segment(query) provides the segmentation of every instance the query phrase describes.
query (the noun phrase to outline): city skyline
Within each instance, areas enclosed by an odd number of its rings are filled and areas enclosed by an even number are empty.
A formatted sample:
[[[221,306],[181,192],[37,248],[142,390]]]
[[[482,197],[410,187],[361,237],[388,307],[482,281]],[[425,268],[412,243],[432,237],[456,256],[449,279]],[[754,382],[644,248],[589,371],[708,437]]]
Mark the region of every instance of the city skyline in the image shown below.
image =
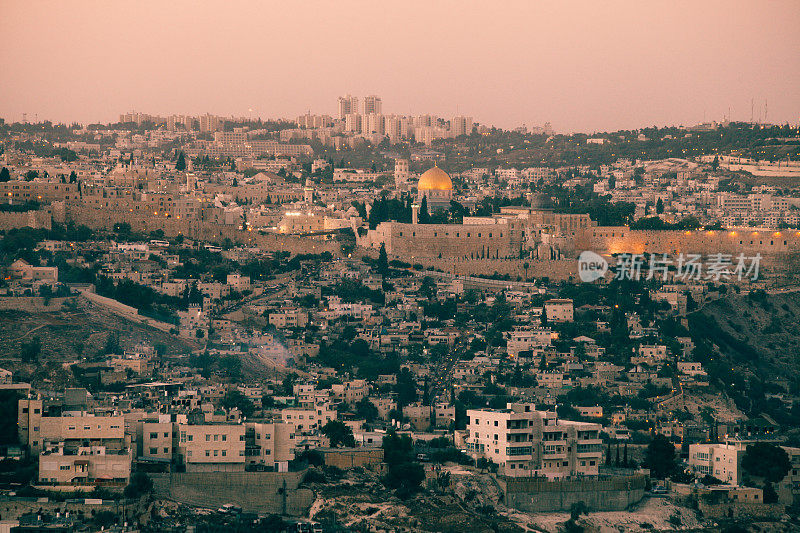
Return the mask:
[[[0,26],[6,45],[0,53],[0,67],[8,75],[0,90],[0,116],[11,122],[37,118],[57,122],[113,122],[119,113],[134,109],[155,114],[212,114],[292,119],[304,113],[336,115],[337,94],[381,95],[385,114],[454,116],[471,114],[476,122],[508,129],[551,122],[558,132],[612,131],[660,125],[689,125],[725,118],[795,124],[800,116],[800,96],[794,88],[800,80],[800,38],[794,30],[800,20],[800,5],[784,2],[767,4],[707,2],[681,10],[666,4],[639,5],[621,2],[599,6],[582,2],[563,5],[510,3],[503,12],[482,7],[455,12],[449,4],[424,5],[409,3],[388,6],[379,18],[354,3],[332,6],[313,4],[283,8],[239,1],[225,11],[218,4],[150,6],[128,13],[122,6],[76,2],[68,6],[10,4]],[[37,21],[37,40],[25,38],[26,21]],[[69,39],[62,38],[64,28],[70,28]],[[268,23],[280,16],[281,25]],[[171,24],[184,18],[187,24]]]

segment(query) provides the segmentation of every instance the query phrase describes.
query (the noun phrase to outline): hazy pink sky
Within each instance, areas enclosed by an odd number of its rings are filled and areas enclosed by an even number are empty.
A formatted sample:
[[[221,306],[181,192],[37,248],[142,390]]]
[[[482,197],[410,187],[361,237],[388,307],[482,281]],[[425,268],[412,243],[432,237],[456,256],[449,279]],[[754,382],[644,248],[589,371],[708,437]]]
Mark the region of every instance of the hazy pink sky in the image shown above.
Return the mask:
[[[342,94],[377,94],[383,97],[384,113],[453,115],[457,112],[502,128],[551,122],[557,131],[592,131],[668,124],[693,124],[703,120],[722,119],[730,106],[733,120],[750,120],[752,98],[756,98],[756,119],[767,99],[769,121],[797,123],[800,116],[800,1],[600,1],[576,2],[502,1],[281,1],[71,1],[0,0],[0,118],[21,121],[22,113],[56,121],[116,121],[120,112],[244,115],[293,118],[304,112],[335,114],[335,98]]]

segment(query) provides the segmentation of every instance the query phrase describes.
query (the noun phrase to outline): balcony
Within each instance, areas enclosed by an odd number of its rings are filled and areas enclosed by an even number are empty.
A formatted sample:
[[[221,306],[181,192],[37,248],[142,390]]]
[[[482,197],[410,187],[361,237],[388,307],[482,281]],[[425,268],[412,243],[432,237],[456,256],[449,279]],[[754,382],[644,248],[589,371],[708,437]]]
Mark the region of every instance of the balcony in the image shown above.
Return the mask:
[[[510,447],[506,448],[506,456],[518,458],[523,457],[530,458],[533,452],[531,446],[521,446],[517,447]]]

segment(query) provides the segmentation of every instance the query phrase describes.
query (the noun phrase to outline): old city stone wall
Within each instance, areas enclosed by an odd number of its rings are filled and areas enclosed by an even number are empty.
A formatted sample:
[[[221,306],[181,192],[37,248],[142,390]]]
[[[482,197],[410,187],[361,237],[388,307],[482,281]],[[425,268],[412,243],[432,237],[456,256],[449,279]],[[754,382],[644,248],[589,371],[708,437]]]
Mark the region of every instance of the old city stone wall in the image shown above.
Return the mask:
[[[779,255],[796,254],[800,253],[800,232],[796,230],[770,230],[752,231],[746,230],[712,231],[701,230],[687,231],[663,230],[632,230],[623,226],[615,227],[594,227],[586,229],[576,235],[576,250],[591,250],[610,253],[665,253],[669,254],[690,253],[709,254],[713,253]]]
[[[14,296],[12,297],[0,297],[0,310],[12,310],[28,312],[49,312],[61,310],[65,302],[74,299],[74,297],[69,297],[49,298],[30,296],[32,297],[24,297]]]
[[[381,224],[365,238],[359,244],[379,249],[381,242],[386,243],[387,253],[401,257],[405,257],[404,261],[413,262],[421,258],[436,258],[489,259],[519,256],[519,247],[513,245],[510,231],[507,224],[446,225],[432,224],[409,224],[393,222],[386,222]]]
[[[268,251],[285,251],[293,254],[308,253],[318,254],[327,251],[335,255],[340,254],[340,246],[336,241],[296,237],[271,233],[265,234],[249,231],[244,231],[234,226],[226,226],[197,221],[180,220],[164,217],[148,216],[140,213],[120,210],[110,210],[78,205],[68,205],[66,209],[66,219],[73,221],[77,224],[83,224],[93,229],[112,229],[116,223],[128,223],[133,231],[146,233],[161,229],[168,238],[183,235],[192,239],[213,243],[222,243],[227,237],[234,243],[258,247]]]
[[[48,209],[39,209],[34,211],[20,212],[0,212],[0,230],[8,230],[14,228],[20,228],[25,227],[50,229],[52,224],[52,212]]]
[[[787,276],[795,277],[800,271],[800,230],[744,230],[710,231],[703,230],[685,231],[630,230],[626,227],[593,227],[585,230],[577,235],[575,247],[577,253],[583,250],[591,250],[603,254],[631,253],[638,254],[646,253],[667,254],[674,260],[681,254],[699,254],[706,256],[719,253],[731,255],[733,260],[741,253],[749,258],[758,254],[762,255],[760,277]]]
[[[462,259],[422,257],[414,259],[413,263],[420,264],[424,267],[438,269],[446,273],[454,275],[479,275],[490,276],[496,274],[503,276],[507,274],[512,280],[520,279],[539,279],[546,277],[555,280],[565,280],[571,277],[577,278],[577,260],[573,258],[547,261],[528,259]],[[389,259],[396,259],[407,262],[412,262],[411,258],[400,256],[393,256]],[[525,267],[526,262],[528,266],[527,273]]]

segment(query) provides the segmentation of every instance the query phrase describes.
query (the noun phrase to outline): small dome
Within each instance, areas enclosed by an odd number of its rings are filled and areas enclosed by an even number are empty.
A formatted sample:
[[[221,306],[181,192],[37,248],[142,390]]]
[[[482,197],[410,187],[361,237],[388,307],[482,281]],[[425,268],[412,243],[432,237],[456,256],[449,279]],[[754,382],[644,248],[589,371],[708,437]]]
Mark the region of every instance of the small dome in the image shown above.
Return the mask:
[[[437,166],[434,166],[422,174],[419,180],[417,187],[418,190],[453,190],[452,182],[448,174]]]

